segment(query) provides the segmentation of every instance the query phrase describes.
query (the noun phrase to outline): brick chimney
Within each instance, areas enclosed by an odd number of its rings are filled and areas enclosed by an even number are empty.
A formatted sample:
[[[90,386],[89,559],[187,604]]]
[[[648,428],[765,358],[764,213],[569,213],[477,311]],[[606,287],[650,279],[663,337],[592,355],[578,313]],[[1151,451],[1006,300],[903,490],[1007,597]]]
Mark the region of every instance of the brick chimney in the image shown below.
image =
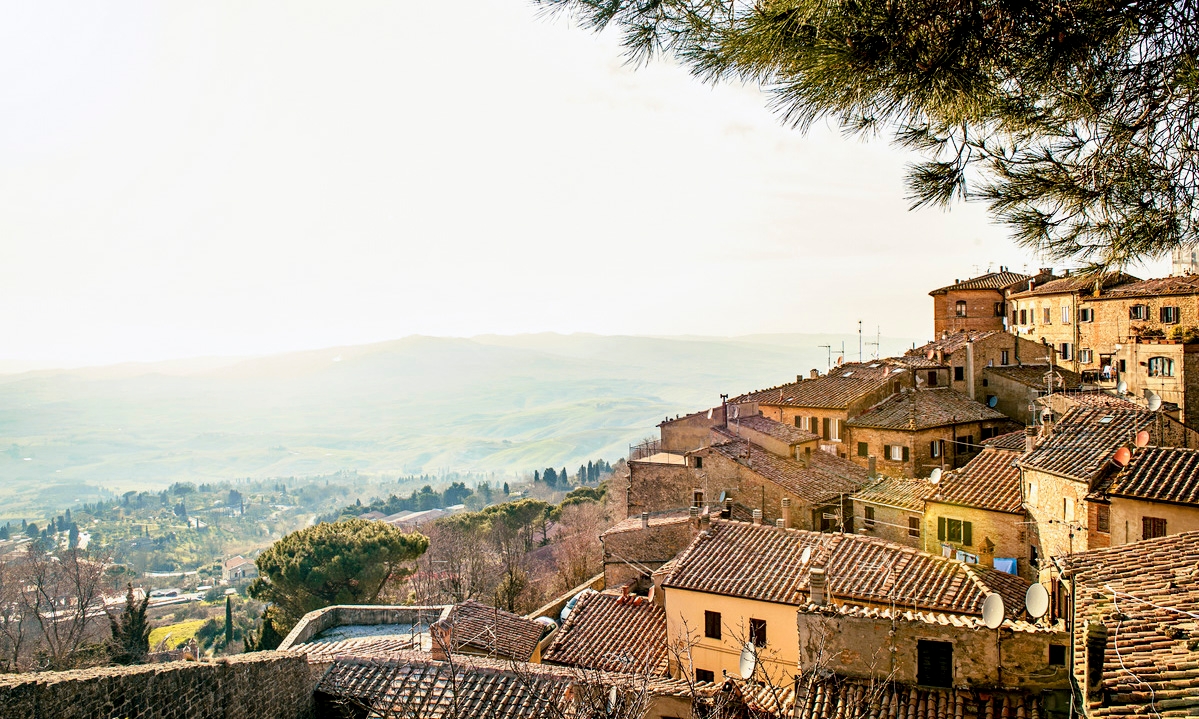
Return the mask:
[[[761,525],[763,515],[760,509],[753,510],[752,521],[754,525]]]
[[[451,628],[444,623],[439,621],[429,626],[429,631],[431,639],[431,658],[435,661],[447,661],[450,647],[451,637],[452,632]]]
[[[819,377],[819,373],[817,369],[811,369],[810,372],[810,377],[811,379],[815,379]]]
[[[700,522],[699,518],[700,516],[698,507],[693,506],[689,508],[689,519],[693,532],[697,532],[700,527]]]
[[[699,524],[701,532],[709,530],[711,525],[711,519],[710,514],[706,513],[701,513],[699,519]]]
[[[812,567],[809,573],[809,598],[811,603],[822,606],[827,603],[827,580],[825,568],[820,567]]]
[[[1031,453],[1035,448],[1037,433],[1037,428],[1035,427],[1026,427],[1025,432],[1025,446],[1024,448],[1025,454]]]
[[[790,498],[786,497],[781,500],[781,510],[782,516],[780,520],[783,524],[780,526],[789,527],[791,524],[791,508],[792,502]]]
[[[874,455],[869,455],[868,460],[868,477],[874,480],[877,476],[877,457]]]
[[[721,516],[724,519],[730,519],[732,514],[733,500],[730,498],[726,498],[722,509]]]

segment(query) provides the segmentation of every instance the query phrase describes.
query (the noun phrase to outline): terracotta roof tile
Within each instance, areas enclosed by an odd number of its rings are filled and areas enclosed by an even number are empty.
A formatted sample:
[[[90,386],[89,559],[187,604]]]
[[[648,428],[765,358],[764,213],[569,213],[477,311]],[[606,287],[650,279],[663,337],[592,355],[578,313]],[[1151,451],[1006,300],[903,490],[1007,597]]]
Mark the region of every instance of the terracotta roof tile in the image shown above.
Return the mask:
[[[1076,626],[1083,630],[1094,620],[1106,626],[1102,701],[1090,700],[1090,717],[1199,716],[1199,712],[1199,622],[1199,532],[1191,532],[1110,548],[1075,554],[1062,559],[1066,570],[1073,573],[1078,607]],[[1085,637],[1077,637],[1077,674],[1085,668]]]
[[[1003,330],[971,331],[962,330],[957,332],[950,333],[946,336],[905,352],[905,356],[912,357],[922,357],[927,358],[929,352],[940,351],[947,355],[965,347],[970,342],[976,342],[1000,334],[1005,334]]]
[[[745,417],[732,418],[727,422],[731,432],[736,433],[736,426],[742,426],[767,435],[782,442],[793,444],[819,440],[819,435],[765,417],[761,415],[753,415]]]
[[[1193,275],[1174,276],[1127,283],[1105,290],[1098,299],[1124,299],[1142,297],[1148,298],[1172,295],[1194,295],[1199,294],[1199,276]]]
[[[1041,389],[1045,389],[1047,382],[1046,376],[1049,372],[1049,366],[1042,364],[998,366],[984,368],[984,374],[993,374],[1013,381],[1026,386]],[[1081,375],[1072,371],[1056,366],[1053,370],[1053,387],[1054,391],[1069,390],[1075,390],[1081,387],[1082,383]]]
[[[1101,282],[1104,289],[1104,295],[1112,287],[1127,283],[1140,282],[1139,278],[1123,273],[1114,273],[1105,276],[1100,279],[1093,275],[1077,275],[1055,279],[1050,281],[1037,284],[1033,290],[1017,292],[1011,295],[1010,299],[1023,299],[1037,296],[1067,293],[1084,293],[1093,294],[1097,279]]]
[[[786,715],[789,719],[866,719],[870,717],[1037,717],[1044,715],[1043,704],[1038,692],[1029,691],[955,688],[939,689],[835,676],[815,683],[805,696],[800,697],[798,710]]]
[[[984,446],[1023,452],[1025,445],[1025,435],[1024,430],[1019,430],[994,437],[984,441]]]
[[[944,474],[936,493],[930,501],[999,512],[1022,513],[1021,473],[1014,463],[1021,456],[1019,452],[988,447],[960,469]]]
[[[1034,277],[1028,275],[1007,271],[989,273],[936,289],[928,294],[933,295],[942,294],[952,290],[1002,290],[1021,283],[1025,283]]]
[[[1182,504],[1199,505],[1199,449],[1146,447],[1136,449],[1129,464],[1112,478],[1105,482],[1100,491],[1108,495]]]
[[[854,501],[902,508],[922,512],[927,499],[934,493],[936,487],[924,479],[881,476],[851,496]]]
[[[931,388],[894,394],[848,421],[848,425],[856,427],[909,430],[915,430],[970,422],[1007,419],[1005,415],[950,388]]]
[[[672,509],[649,513],[648,519],[650,527],[655,527],[674,524],[685,524],[689,519],[689,509]],[[633,515],[619,522],[605,530],[601,536],[605,536],[634,531],[640,531],[642,528],[640,515]]]
[[[640,674],[665,675],[667,670],[666,617],[664,608],[644,597],[623,597],[613,594],[597,593],[584,596],[579,600],[543,657],[546,662],[597,670],[628,672]]]
[[[433,626],[445,626],[451,629],[450,640],[451,652],[464,648],[518,661],[527,661],[533,654],[541,637],[543,625],[516,614],[482,604],[473,600],[469,600],[453,607],[445,618]]]
[[[732,403],[757,402],[762,405],[831,408],[845,408],[854,400],[885,385],[894,375],[907,370],[879,359],[873,362],[844,364],[819,377],[747,393],[728,401]]]
[[[727,441],[711,445],[710,450],[745,467],[808,503],[815,504],[825,502],[842,494],[850,494],[861,488],[868,480],[867,470],[852,462],[823,451],[813,452],[808,466],[797,460],[780,456],[759,447],[743,439],[723,435]],[[724,434],[718,430],[717,435]]]
[[[1129,444],[1135,434],[1153,423],[1155,414],[1146,410],[1081,406],[1072,409],[1054,425],[1051,435],[1041,440],[1035,450],[1018,461],[1022,467],[1040,470],[1088,483],[1120,447]]]
[[[709,533],[701,533],[679,557],[677,565],[663,586],[800,606],[808,604],[809,569],[813,566],[823,566],[827,572],[829,592],[835,601],[846,603],[888,604],[893,602],[900,608],[980,616],[985,595],[993,590],[1008,596],[1020,591],[1020,601],[1005,596],[1005,602],[1013,614],[1022,607],[1025,580],[972,565],[918,551],[910,547],[859,535],[820,533],[713,519]],[[811,549],[808,563],[803,561],[803,549]]]

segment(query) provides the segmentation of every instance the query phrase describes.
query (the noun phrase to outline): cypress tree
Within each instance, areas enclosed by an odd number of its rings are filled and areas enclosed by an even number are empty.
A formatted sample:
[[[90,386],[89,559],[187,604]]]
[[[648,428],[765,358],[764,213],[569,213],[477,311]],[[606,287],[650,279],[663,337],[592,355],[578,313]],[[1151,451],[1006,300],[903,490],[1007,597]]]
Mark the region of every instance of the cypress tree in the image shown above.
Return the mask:
[[[107,648],[111,661],[127,665],[141,662],[149,651],[149,638],[151,627],[146,617],[149,599],[148,592],[139,603],[135,598],[133,587],[129,582],[124,610],[118,616],[109,615],[111,635]]]

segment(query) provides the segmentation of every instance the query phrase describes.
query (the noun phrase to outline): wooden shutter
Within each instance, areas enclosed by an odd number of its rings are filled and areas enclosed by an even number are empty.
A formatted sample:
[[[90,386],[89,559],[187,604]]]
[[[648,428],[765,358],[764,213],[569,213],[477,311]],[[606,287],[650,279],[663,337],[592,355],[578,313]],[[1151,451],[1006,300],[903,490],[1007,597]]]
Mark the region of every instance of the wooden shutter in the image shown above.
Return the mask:
[[[962,521],[962,543],[966,546],[972,546],[972,523],[968,521]]]
[[[824,440],[829,440],[831,436],[831,427],[830,418],[824,417],[822,425],[822,436]]]
[[[902,459],[905,463],[910,460],[910,449],[905,445],[902,449]]]
[[[938,540],[943,542],[946,538],[946,521],[945,517],[938,517],[938,527],[937,531],[938,535]]]

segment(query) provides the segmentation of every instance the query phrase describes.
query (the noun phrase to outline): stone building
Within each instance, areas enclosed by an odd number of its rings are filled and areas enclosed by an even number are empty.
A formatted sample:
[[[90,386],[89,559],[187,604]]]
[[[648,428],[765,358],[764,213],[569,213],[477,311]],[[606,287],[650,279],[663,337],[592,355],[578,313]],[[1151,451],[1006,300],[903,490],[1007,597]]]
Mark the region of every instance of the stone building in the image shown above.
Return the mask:
[[[944,474],[926,503],[924,516],[926,541],[922,549],[985,565],[1035,581],[1038,574],[1028,562],[1028,533],[1021,493],[1021,475],[1014,463],[1024,452],[987,446],[981,453],[960,469]]]
[[[688,545],[698,530],[698,518],[690,515],[688,509],[674,509],[662,511],[641,513],[621,521],[604,531],[600,537],[603,552],[604,586],[612,588],[643,580],[648,581],[650,575]]]
[[[924,520],[926,499],[933,493],[936,487],[924,479],[883,476],[872,481],[851,497],[854,515],[853,527],[860,533],[920,549],[924,548]]]
[[[1081,376],[1064,368],[1043,363],[1008,366],[985,367],[982,371],[982,393],[978,398],[1018,423],[1026,425],[1036,423],[1039,419],[1037,399],[1051,392],[1076,391],[1082,388]]]
[[[934,332],[938,337],[942,332],[1006,330],[1007,304],[1006,295],[1014,290],[1027,287],[1030,282],[1040,283],[1053,278],[1052,269],[1042,269],[1035,277],[1010,271],[1002,266],[998,272],[991,272],[968,280],[955,280],[954,284],[937,289],[929,293],[934,300]]]
[[[847,422],[847,440],[852,452],[851,459],[863,466],[868,466],[871,457],[877,458],[877,468],[883,474],[926,477],[933,468],[950,469],[962,466],[980,450],[984,441],[1016,429],[1016,425],[1001,413],[947,387],[898,392]]]
[[[990,392],[984,379],[986,369],[995,367],[1018,366],[1024,363],[1033,364],[1049,364],[1050,360],[1044,346],[999,330],[943,332],[939,338],[922,346],[908,351],[905,356],[923,358],[929,362],[945,368],[948,376],[948,386],[979,402],[985,402]]]
[[[1129,463],[1117,472],[1107,475],[1086,498],[1090,506],[1089,543],[1091,547],[1118,546],[1142,540],[1199,530],[1199,450],[1182,448],[1140,447],[1133,450]]]
[[[1072,555],[1059,561],[1064,580],[1055,586],[1055,593],[1072,629],[1072,673],[1087,717],[1193,717],[1199,714],[1199,643],[1196,639],[1196,619],[1199,615],[1199,532],[1186,533]]]

